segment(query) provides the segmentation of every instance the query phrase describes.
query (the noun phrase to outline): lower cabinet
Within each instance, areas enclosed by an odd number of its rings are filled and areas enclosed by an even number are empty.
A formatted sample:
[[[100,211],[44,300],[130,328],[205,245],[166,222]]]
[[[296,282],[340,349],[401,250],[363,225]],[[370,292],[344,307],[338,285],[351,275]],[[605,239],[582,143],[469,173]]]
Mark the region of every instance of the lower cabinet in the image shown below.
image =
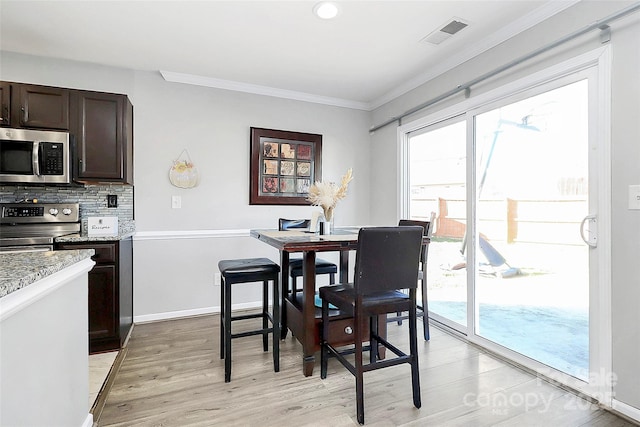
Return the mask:
[[[91,241],[76,243],[56,243],[56,249],[94,249],[95,255],[91,258],[97,263],[89,273],[88,309],[89,315],[89,354],[121,349],[133,323],[133,296],[132,239],[128,238],[117,241]]]

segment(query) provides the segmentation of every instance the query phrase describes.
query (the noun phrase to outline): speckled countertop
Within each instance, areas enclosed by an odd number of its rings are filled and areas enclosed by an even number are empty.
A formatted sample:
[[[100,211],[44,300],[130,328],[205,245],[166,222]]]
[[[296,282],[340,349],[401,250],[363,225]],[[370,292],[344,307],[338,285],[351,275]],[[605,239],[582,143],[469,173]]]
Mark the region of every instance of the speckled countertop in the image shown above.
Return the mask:
[[[135,221],[123,221],[118,223],[118,235],[114,236],[88,236],[86,232],[86,228],[83,223],[83,231],[78,234],[71,234],[55,238],[55,243],[81,242],[94,241],[118,241],[133,236],[135,233]]]
[[[57,251],[16,253],[6,252],[0,254],[0,297],[3,297],[76,263],[94,255],[94,249],[84,249],[80,250],[71,250]]]

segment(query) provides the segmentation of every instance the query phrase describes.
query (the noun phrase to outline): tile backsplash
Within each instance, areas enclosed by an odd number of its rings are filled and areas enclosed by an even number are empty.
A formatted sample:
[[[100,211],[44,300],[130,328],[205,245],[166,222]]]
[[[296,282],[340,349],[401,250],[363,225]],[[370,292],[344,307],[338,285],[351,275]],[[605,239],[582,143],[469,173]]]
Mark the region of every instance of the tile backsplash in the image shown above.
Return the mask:
[[[64,186],[22,186],[0,185],[0,203],[12,203],[37,199],[41,203],[80,203],[80,217],[84,226],[88,217],[99,216],[117,216],[120,222],[129,222],[134,220],[134,187],[129,185],[103,184],[104,185]],[[118,208],[107,208],[107,195],[116,195]]]

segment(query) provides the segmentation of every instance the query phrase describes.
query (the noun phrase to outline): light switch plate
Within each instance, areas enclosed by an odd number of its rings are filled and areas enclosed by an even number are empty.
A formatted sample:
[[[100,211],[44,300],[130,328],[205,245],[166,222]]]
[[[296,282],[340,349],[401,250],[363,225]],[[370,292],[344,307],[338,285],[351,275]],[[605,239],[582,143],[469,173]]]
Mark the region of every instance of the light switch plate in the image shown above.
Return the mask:
[[[632,210],[640,210],[640,185],[630,185],[629,188],[629,209]]]
[[[181,207],[181,196],[172,196],[171,201],[171,207],[174,209],[180,209]]]

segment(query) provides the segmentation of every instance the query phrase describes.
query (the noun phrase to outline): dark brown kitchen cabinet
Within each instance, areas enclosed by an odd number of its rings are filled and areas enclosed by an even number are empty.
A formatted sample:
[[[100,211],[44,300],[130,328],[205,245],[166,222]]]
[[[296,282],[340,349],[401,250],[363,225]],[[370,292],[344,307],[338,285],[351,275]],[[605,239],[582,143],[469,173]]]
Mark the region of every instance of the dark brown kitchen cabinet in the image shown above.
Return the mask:
[[[1,88],[2,94],[2,104],[0,125],[21,128],[28,128],[62,130],[69,130],[70,90],[62,88],[16,83],[2,82]]]
[[[88,306],[89,310],[89,354],[121,349],[133,323],[133,298],[132,238],[116,241],[93,241],[77,243],[56,243],[56,249],[94,249],[95,255],[91,258],[97,263],[88,274],[89,288]]]
[[[0,126],[10,126],[10,90],[11,88],[9,83],[4,82],[0,82]]]
[[[76,149],[78,157],[78,163],[77,180],[83,182],[113,182],[129,184],[133,184],[133,106],[126,95],[84,91],[74,91],[72,95],[72,132],[75,136]]]

